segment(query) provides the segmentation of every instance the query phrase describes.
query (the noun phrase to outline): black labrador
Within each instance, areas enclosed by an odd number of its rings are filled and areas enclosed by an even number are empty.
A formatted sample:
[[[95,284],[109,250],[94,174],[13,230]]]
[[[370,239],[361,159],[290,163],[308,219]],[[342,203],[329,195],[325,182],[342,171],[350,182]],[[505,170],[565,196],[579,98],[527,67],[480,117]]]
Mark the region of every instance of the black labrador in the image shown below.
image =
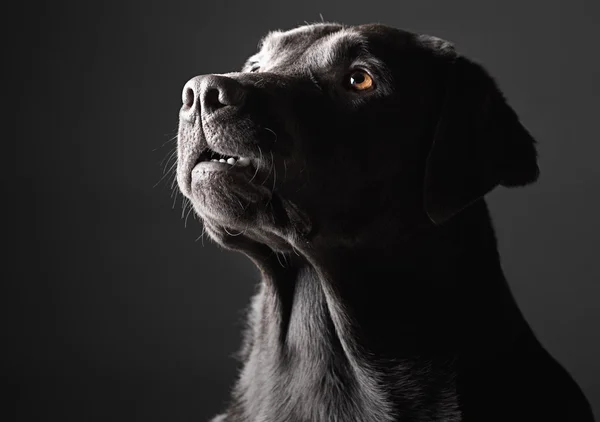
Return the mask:
[[[543,348],[522,315],[505,280],[484,195],[498,185],[510,187],[532,184],[538,177],[535,143],[488,73],[480,65],[460,55],[448,41],[378,25],[347,26],[323,23],[269,33],[239,73],[197,76],[184,85],[178,140],[178,183],[213,240],[225,248],[245,253],[263,273],[258,293],[252,301],[244,344],[240,353],[243,364],[227,410],[213,421],[242,422],[360,421],[365,422],[428,421],[593,421],[590,405],[570,375]]]

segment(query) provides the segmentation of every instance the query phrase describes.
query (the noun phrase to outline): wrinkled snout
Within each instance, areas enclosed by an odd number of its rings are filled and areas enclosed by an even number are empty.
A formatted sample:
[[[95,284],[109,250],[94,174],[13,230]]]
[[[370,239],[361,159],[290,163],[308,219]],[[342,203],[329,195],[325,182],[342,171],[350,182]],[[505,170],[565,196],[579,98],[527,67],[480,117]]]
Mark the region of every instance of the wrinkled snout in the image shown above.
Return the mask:
[[[181,119],[192,122],[199,117],[205,119],[209,117],[218,110],[229,107],[238,108],[242,106],[246,95],[244,87],[238,82],[230,77],[219,75],[201,75],[193,78],[185,84],[182,94],[182,100],[183,104],[180,114]]]

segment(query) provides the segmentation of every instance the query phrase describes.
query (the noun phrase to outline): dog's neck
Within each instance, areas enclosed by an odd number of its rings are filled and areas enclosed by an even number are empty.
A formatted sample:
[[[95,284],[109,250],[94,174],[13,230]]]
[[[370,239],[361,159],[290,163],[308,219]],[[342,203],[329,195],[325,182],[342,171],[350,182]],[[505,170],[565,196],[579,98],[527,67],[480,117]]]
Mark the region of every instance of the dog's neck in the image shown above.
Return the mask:
[[[322,301],[324,314],[331,320],[333,332],[343,345],[359,345],[362,352],[383,359],[395,359],[414,356],[449,357],[467,354],[480,356],[485,349],[501,352],[503,346],[509,345],[524,328],[524,322],[511,294],[501,269],[493,230],[485,203],[481,201],[442,227],[434,228],[394,241],[315,250],[304,250],[281,257],[273,255],[259,263],[263,273],[266,294],[271,295],[271,315],[277,315],[281,345],[296,341],[292,323],[303,316],[299,314],[297,295],[310,296],[314,302]],[[464,224],[478,225],[480,230],[462,230]],[[464,233],[472,233],[477,239],[464,239]],[[317,286],[306,286],[310,282]]]
[[[264,250],[250,255],[263,274],[260,293],[255,296],[250,317],[250,326],[241,355],[246,362],[236,392],[239,403],[248,403],[243,412],[258,417],[279,403],[287,403],[299,413],[290,413],[288,420],[320,420],[334,408],[337,420],[392,421],[400,414],[407,420],[425,420],[432,415],[420,413],[419,409],[434,409],[437,420],[459,421],[457,406],[462,374],[479,371],[463,367],[492,358],[488,352],[502,353],[526,327],[507,286],[500,267],[495,240],[484,203],[479,210],[473,210],[474,218],[457,219],[447,226],[396,242],[314,250],[298,248],[298,252],[282,257]],[[461,224],[481,224],[481,230],[461,231]],[[476,233],[481,239],[462,239],[460,232]],[[345,400],[344,391],[354,391],[352,401]]]

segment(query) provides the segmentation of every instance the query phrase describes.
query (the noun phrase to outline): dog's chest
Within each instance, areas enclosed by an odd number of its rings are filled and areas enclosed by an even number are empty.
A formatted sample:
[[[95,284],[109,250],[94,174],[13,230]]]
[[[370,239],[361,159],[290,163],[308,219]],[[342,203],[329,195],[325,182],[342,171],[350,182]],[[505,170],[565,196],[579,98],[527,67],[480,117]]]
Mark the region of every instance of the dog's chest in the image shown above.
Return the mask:
[[[255,333],[254,343],[238,384],[238,397],[244,404],[244,412],[249,421],[295,422],[300,421],[344,421],[353,420],[385,422],[394,420],[387,412],[389,407],[385,398],[374,391],[365,392],[361,382],[369,384],[367,379],[357,379],[356,374],[345,356],[328,311],[325,297],[317,281],[306,277],[296,287],[284,341],[276,341],[282,334],[281,321],[277,317],[275,298],[264,295],[256,298],[254,309]]]
[[[239,422],[359,421],[364,422],[458,420],[454,403],[444,418],[431,417],[433,413],[421,414],[420,410],[411,407],[399,412],[393,397],[398,394],[410,397],[412,401],[424,392],[413,386],[414,381],[408,376],[399,372],[398,385],[386,384],[382,372],[378,373],[363,360],[359,366],[347,348],[342,347],[345,340],[333,323],[325,296],[317,280],[306,277],[296,287],[284,341],[280,341],[282,333],[282,322],[275,297],[263,294],[256,297],[252,319],[255,326],[253,344],[237,387],[237,399],[243,410]]]

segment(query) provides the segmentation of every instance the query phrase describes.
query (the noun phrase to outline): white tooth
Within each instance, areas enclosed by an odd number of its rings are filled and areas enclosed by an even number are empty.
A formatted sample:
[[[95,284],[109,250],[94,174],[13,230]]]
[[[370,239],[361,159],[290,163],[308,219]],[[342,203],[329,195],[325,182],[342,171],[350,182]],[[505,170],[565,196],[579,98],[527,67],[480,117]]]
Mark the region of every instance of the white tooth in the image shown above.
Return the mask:
[[[237,164],[244,167],[249,165],[250,163],[250,159],[245,157],[241,157],[237,160]]]
[[[226,163],[226,160],[224,159],[219,159],[219,162],[224,163]]]
[[[218,160],[216,159],[211,159],[211,162],[218,162]]]
[[[228,158],[227,161],[228,164],[233,165],[236,163],[236,159],[234,158]]]

